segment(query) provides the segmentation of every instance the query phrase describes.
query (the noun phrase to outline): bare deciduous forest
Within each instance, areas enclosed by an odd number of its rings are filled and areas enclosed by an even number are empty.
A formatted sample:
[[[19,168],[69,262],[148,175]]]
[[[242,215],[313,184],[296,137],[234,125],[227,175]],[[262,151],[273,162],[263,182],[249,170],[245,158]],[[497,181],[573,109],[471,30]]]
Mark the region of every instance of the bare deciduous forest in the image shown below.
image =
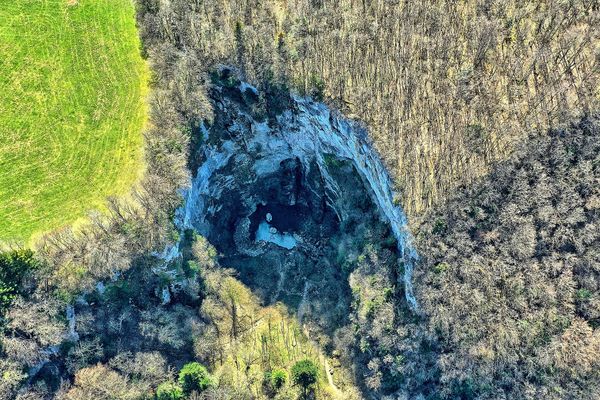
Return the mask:
[[[598,118],[584,120],[566,129],[553,130],[545,137],[532,139],[482,181],[460,194],[439,211],[428,214],[426,222],[418,228],[417,244],[423,258],[418,270],[416,284],[426,321],[427,334],[439,354],[440,392],[443,397],[458,393],[471,398],[491,398],[597,399],[600,395],[600,207],[600,126]]]
[[[141,1],[142,36],[156,63],[168,65],[168,58],[177,55],[192,56],[206,66],[225,63],[238,66],[247,80],[256,83],[274,81],[333,103],[344,112],[367,123],[377,148],[387,162],[396,180],[404,208],[413,216],[449,197],[459,185],[470,183],[487,172],[491,164],[506,157],[520,139],[598,108],[600,83],[597,45],[600,33],[600,14],[595,1],[467,1],[447,2],[365,1],[345,0],[333,2],[320,0],[272,1]]]

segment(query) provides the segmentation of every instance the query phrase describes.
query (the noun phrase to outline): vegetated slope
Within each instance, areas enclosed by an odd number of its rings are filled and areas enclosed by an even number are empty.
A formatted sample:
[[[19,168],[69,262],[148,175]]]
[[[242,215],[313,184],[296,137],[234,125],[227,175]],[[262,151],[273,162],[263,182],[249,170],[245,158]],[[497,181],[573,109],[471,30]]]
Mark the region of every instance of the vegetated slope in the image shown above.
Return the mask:
[[[26,285],[16,294],[6,313],[0,309],[0,337],[0,400],[49,399],[74,400],[107,399],[273,399],[298,399],[301,388],[292,381],[293,365],[308,358],[317,366],[318,374],[314,389],[319,399],[359,399],[349,382],[344,388],[344,397],[334,397],[340,389],[328,382],[326,373],[320,366],[320,350],[305,335],[299,323],[281,303],[264,308],[254,294],[216,261],[217,252],[205,239],[189,232],[184,233],[185,245],[181,255],[168,262],[150,255],[114,279],[109,279],[77,297],[65,322],[64,313],[69,297],[48,293],[45,287]],[[185,365],[194,361],[201,362],[209,370],[210,384],[197,395],[185,393],[185,397],[157,395],[168,386],[180,387],[176,374]],[[31,254],[3,256],[0,262],[16,262],[31,261]],[[41,276],[22,271],[26,281],[41,281]]]
[[[259,84],[269,81],[281,82],[296,89],[332,100],[348,115],[354,115],[367,122],[378,149],[387,161],[400,189],[402,203],[409,214],[414,215],[443,200],[460,184],[471,182],[487,173],[490,164],[508,155],[513,144],[533,129],[544,129],[584,111],[597,109],[599,102],[598,46],[600,13],[596,2],[584,0],[561,2],[471,0],[455,2],[350,1],[288,1],[224,0],[205,2],[141,0],[139,10],[143,41],[149,46],[164,45],[154,56],[157,65],[172,65],[175,55],[187,55],[208,66],[221,62],[238,66],[250,81]]]
[[[443,209],[430,213],[419,228],[416,243],[423,259],[416,271],[416,289],[423,313],[429,320],[427,330],[439,354],[440,395],[467,398],[493,398],[600,399],[600,120],[596,116],[564,129],[550,131],[547,136],[533,138],[480,183],[461,193]]]
[[[74,221],[90,210],[104,206],[106,196],[126,194],[141,172],[142,129],[145,119],[144,90],[146,78],[146,68],[140,54],[138,33],[135,25],[134,8],[131,0],[51,0],[43,1],[21,0],[0,0],[0,240],[28,240],[32,234],[50,230]]]

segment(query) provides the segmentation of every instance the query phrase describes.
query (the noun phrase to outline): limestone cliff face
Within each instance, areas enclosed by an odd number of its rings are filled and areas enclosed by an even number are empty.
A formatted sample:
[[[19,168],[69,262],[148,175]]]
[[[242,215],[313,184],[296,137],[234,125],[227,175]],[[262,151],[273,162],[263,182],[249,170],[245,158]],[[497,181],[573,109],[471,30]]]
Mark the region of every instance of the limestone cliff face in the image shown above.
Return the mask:
[[[194,228],[205,236],[229,241],[241,252],[257,254],[261,251],[260,244],[252,243],[246,238],[255,234],[250,229],[251,221],[243,220],[235,226],[228,226],[230,208],[243,207],[248,215],[254,212],[260,204],[266,204],[268,195],[283,207],[306,206],[308,212],[322,212],[319,204],[326,200],[342,220],[346,210],[337,206],[336,198],[343,195],[335,178],[330,172],[332,157],[350,161],[359,175],[383,221],[389,224],[397,243],[404,266],[402,277],[406,299],[411,308],[417,308],[411,282],[414,261],[418,258],[413,248],[405,214],[400,206],[395,203],[392,182],[380,158],[369,142],[366,130],[358,124],[345,118],[322,103],[298,96],[287,98],[287,104],[268,118],[257,114],[254,107],[260,97],[258,90],[248,84],[242,83],[234,87],[218,86],[213,94],[217,127],[201,127],[202,143],[197,151],[198,167],[189,187],[183,191],[185,203],[177,212],[176,223],[182,229]],[[227,232],[214,232],[218,229],[236,231],[230,238],[221,238]],[[301,191],[300,185],[306,186],[308,194]]]

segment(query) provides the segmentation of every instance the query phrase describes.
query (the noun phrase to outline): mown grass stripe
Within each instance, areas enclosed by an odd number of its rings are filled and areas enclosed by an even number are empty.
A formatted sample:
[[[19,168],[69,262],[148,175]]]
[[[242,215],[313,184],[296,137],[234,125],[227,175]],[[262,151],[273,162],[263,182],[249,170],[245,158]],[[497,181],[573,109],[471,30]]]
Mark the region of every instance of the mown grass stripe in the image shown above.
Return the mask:
[[[126,194],[140,174],[142,165],[142,129],[146,115],[144,96],[147,74],[146,66],[140,55],[133,3],[129,0],[0,0],[0,241],[17,240],[27,241],[33,234],[50,230],[68,224],[81,217],[89,210],[104,207],[106,196]]]

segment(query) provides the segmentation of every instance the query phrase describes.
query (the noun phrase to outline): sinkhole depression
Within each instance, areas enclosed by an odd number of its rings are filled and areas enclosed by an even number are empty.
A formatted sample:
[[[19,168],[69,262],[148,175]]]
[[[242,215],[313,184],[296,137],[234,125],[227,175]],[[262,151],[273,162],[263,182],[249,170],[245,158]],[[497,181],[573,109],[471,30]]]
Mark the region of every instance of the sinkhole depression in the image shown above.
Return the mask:
[[[322,103],[274,90],[262,94],[254,87],[235,78],[231,70],[224,68],[217,73],[210,95],[214,110],[214,122],[202,124],[194,135],[190,163],[194,169],[191,184],[184,192],[184,204],[176,213],[176,223],[181,230],[193,229],[208,239],[219,252],[221,265],[238,270],[239,278],[257,294],[266,305],[281,301],[296,311],[301,319],[307,315],[326,331],[339,318],[345,318],[351,297],[348,281],[355,260],[365,246],[375,243],[390,251],[385,266],[398,282],[396,296],[403,296],[411,310],[418,308],[411,287],[412,267],[416,255],[411,246],[404,213],[395,202],[390,178],[379,157],[372,147],[362,126],[345,118]]]

